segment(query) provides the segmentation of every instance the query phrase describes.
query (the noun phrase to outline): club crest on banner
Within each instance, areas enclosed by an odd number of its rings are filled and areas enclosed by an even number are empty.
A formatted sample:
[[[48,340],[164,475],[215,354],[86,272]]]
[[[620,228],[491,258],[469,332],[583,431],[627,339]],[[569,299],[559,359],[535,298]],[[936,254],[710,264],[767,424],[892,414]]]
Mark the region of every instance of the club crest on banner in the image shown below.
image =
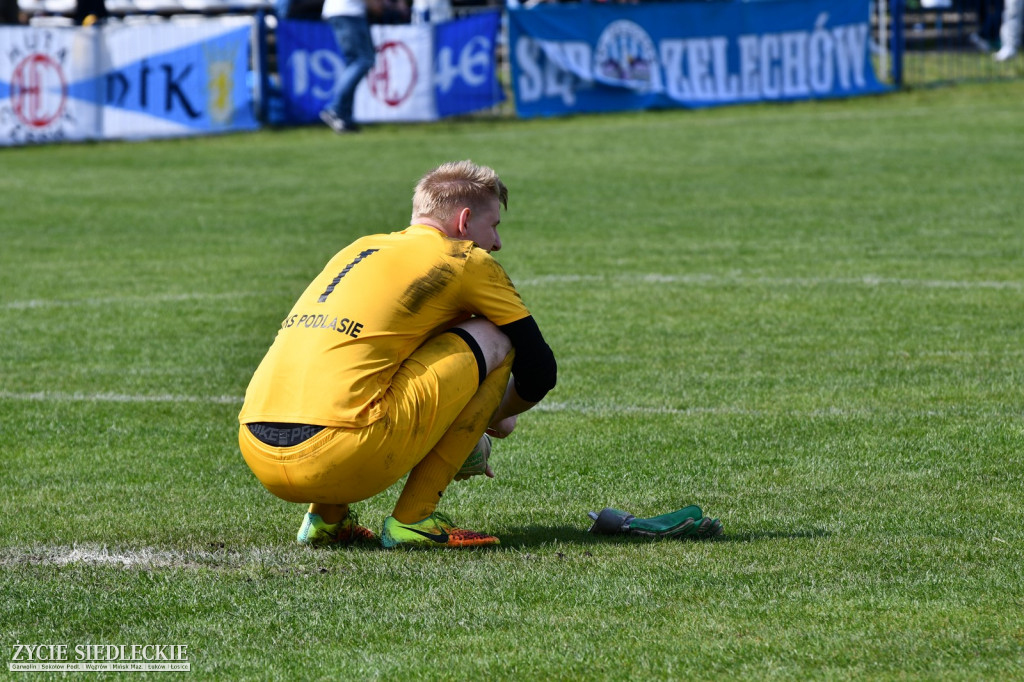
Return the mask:
[[[60,63],[47,54],[34,53],[27,56],[14,67],[12,74],[10,99],[13,113],[21,123],[33,128],[45,128],[59,119],[64,110],[67,98],[67,81]]]
[[[414,90],[418,80],[418,70],[414,53],[405,43],[397,41],[388,41],[378,46],[375,64],[368,76],[369,89],[374,98],[391,107],[399,106],[408,99]]]
[[[72,136],[68,126],[74,127],[75,118],[70,101],[74,75],[72,71],[72,53],[76,46],[67,34],[48,30],[34,31],[22,28],[4,30],[5,48],[0,56],[0,137],[21,142],[42,142],[62,139]]]
[[[206,45],[204,49],[204,55],[207,67],[207,95],[208,113],[212,124],[224,126],[231,124],[235,107],[233,93],[235,88],[234,83],[235,64],[237,49]]]
[[[640,25],[628,20],[615,20],[607,26],[598,39],[594,53],[594,73],[601,82],[641,91],[657,91],[661,89],[658,71],[658,58],[654,43],[650,36]]]

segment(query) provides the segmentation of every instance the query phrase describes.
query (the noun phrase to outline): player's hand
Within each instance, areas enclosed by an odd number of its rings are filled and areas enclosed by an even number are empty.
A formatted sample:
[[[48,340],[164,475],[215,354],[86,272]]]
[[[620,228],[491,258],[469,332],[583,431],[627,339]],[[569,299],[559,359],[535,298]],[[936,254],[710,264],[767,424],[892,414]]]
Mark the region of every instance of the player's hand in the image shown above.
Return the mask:
[[[461,481],[466,480],[476,475],[480,475],[477,473],[461,473],[461,471],[454,478],[455,481]],[[486,464],[484,475],[489,478],[495,478],[495,474],[489,464]]]
[[[491,452],[491,437],[485,433],[478,441],[477,445],[469,455],[456,475],[454,480],[459,481],[465,480],[474,476],[483,475],[493,479],[495,475],[488,462]]]
[[[504,438],[511,434],[515,428],[517,423],[517,415],[514,415],[493,423],[487,428],[486,433],[497,438]]]

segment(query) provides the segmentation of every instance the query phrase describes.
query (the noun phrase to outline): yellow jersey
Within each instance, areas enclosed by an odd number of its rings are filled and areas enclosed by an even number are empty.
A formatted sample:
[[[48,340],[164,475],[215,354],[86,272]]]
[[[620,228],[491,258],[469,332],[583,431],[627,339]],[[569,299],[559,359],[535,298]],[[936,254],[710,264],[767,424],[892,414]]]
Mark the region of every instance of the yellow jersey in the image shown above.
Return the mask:
[[[454,239],[427,225],[413,225],[403,231],[363,237],[336,254],[306,289],[282,323],[276,337],[249,384],[239,419],[241,423],[276,422],[359,428],[378,420],[387,410],[385,393],[397,368],[427,339],[472,316],[483,316],[499,327],[531,316],[502,266],[487,253],[469,241]]]

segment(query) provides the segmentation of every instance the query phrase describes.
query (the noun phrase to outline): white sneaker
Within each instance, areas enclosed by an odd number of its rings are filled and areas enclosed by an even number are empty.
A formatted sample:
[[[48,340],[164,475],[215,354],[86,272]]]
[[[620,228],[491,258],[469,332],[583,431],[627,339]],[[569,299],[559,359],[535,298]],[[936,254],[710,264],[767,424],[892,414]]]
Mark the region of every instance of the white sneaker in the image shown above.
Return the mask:
[[[969,40],[979,51],[988,53],[991,52],[991,44],[975,31],[969,35]]]
[[[319,115],[320,119],[333,130],[336,134],[342,134],[359,132],[359,126],[353,122],[346,123],[345,121],[328,109],[323,109]]]
[[[1016,49],[1005,44],[994,56],[994,59],[999,62],[1006,61],[1014,57],[1017,53]]]

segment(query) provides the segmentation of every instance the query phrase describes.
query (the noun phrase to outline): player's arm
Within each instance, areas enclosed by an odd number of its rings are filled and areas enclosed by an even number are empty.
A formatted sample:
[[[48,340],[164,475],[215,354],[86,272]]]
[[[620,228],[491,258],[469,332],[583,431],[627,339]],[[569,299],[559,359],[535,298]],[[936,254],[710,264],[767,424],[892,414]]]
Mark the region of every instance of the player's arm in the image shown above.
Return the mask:
[[[463,291],[467,309],[494,322],[510,341],[515,353],[509,385],[489,429],[490,434],[502,437],[509,434],[515,425],[515,416],[537,404],[555,385],[557,377],[557,366],[553,353],[544,338],[536,322],[524,305],[521,298],[504,269],[490,254],[480,248],[473,248],[466,261]],[[497,321],[513,320],[503,324]]]
[[[522,319],[499,327],[510,340],[515,351],[510,382],[489,429],[490,434],[500,437],[508,435],[515,428],[515,416],[538,404],[555,385],[557,380],[557,364],[553,353],[544,338],[532,315]]]

